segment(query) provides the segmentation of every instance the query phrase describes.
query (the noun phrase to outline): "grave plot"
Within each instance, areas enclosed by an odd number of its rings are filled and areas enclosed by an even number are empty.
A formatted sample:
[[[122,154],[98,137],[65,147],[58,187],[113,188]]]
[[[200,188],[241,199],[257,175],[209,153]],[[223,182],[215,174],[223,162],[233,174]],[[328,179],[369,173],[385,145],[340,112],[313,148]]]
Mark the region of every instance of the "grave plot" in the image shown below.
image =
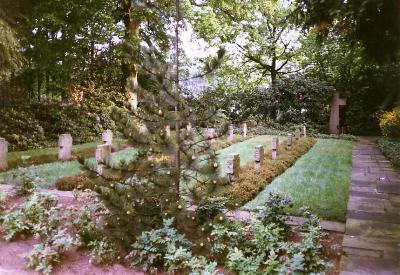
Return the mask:
[[[289,168],[285,173],[275,179],[255,198],[244,206],[244,209],[254,210],[259,206],[265,203],[269,193],[273,191],[284,193],[292,197],[295,201],[293,208],[288,212],[294,215],[299,215],[301,207],[309,207],[313,213],[324,219],[344,221],[346,213],[346,208],[348,197],[348,190],[351,177],[352,160],[351,155],[354,142],[350,141],[338,140],[319,139],[314,147],[307,153],[300,158],[293,167]]]

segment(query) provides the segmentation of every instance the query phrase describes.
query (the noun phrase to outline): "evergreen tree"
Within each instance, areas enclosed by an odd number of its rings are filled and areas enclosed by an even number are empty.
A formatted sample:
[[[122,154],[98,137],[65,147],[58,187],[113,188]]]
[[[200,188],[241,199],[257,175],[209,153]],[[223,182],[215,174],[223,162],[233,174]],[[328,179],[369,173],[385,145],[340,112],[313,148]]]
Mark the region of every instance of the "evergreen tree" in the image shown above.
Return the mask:
[[[191,186],[204,185],[214,186],[218,181],[219,169],[216,152],[202,130],[195,126],[202,122],[211,120],[216,112],[216,108],[206,110],[200,107],[190,107],[181,91],[180,82],[182,78],[180,72],[180,64],[182,56],[179,44],[179,32],[183,24],[180,12],[179,1],[176,1],[175,29],[174,50],[170,55],[174,62],[163,62],[158,56],[156,49],[150,45],[141,47],[140,59],[130,59],[138,62],[134,65],[139,71],[138,85],[134,89],[138,95],[138,109],[132,107],[129,103],[123,108],[115,108],[112,116],[125,136],[138,151],[133,160],[129,161],[123,161],[118,167],[108,168],[100,177],[103,182],[96,190],[109,208],[111,212],[109,226],[113,227],[113,235],[129,245],[136,234],[142,231],[162,225],[162,219],[176,215],[186,207],[183,198],[193,193]],[[224,51],[220,50],[217,57],[205,67],[208,74],[217,67],[223,57]],[[226,124],[218,130],[222,135],[227,128]],[[174,133],[169,136],[169,129],[173,129]]]

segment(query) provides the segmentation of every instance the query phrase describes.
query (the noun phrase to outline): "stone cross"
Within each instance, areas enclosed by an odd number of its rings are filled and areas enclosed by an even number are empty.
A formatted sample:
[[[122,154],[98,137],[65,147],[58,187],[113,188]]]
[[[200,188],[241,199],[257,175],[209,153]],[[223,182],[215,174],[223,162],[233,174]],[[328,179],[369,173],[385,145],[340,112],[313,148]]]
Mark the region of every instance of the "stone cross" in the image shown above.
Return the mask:
[[[233,141],[234,137],[234,129],[232,125],[231,124],[228,128],[228,133],[227,140],[229,141]]]
[[[255,152],[254,156],[255,160],[255,168],[258,169],[262,166],[264,157],[264,147],[261,145],[256,145],[255,148]]]
[[[239,178],[240,172],[240,155],[237,153],[232,153],[234,154],[229,154],[228,157],[226,167],[226,171],[228,178],[229,182],[232,182]]]
[[[340,132],[340,107],[346,105],[346,99],[340,98],[340,93],[336,91],[333,94],[331,101],[331,109],[329,127],[329,132],[332,134],[339,134]]]
[[[170,137],[171,134],[170,125],[166,125],[165,128],[165,132],[167,137]]]
[[[113,132],[111,130],[107,130],[102,133],[102,138],[103,144],[112,145],[113,136]]]
[[[8,167],[7,159],[8,147],[7,141],[3,138],[0,138],[0,171],[2,170],[6,170]]]
[[[73,140],[71,135],[69,134],[63,134],[59,136],[58,146],[59,145],[58,159],[62,161],[67,161],[71,159],[72,155],[71,156],[72,150],[72,146]]]
[[[292,146],[292,134],[288,134],[287,147],[288,150],[291,150]]]
[[[243,129],[243,137],[247,137],[247,131],[248,133],[247,127],[247,123],[243,123],[243,127],[242,125]]]
[[[298,140],[300,139],[301,133],[299,128],[296,128],[295,133],[295,139]]]
[[[272,159],[276,159],[278,155],[279,140],[278,137],[274,137],[272,138],[271,151],[271,157]]]
[[[96,164],[96,172],[100,175],[102,175],[104,171],[104,169],[106,165],[110,165],[111,161],[111,156],[112,158],[111,151],[111,145],[105,144],[101,145],[98,145],[95,152]]]
[[[303,134],[302,132],[303,137],[307,137],[306,128],[306,126],[303,126]]]

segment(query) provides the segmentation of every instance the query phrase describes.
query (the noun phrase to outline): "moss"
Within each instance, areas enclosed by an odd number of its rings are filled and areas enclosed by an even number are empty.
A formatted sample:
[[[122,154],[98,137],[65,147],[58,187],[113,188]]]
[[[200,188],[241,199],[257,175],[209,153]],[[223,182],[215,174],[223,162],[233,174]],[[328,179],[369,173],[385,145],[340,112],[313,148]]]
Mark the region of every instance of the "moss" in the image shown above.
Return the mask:
[[[229,198],[229,203],[231,207],[234,206],[242,205],[252,199],[269,183],[276,177],[283,173],[287,169],[294,164],[296,160],[312,148],[316,141],[314,138],[304,138],[294,142],[291,150],[286,150],[286,142],[281,143],[279,147],[278,156],[275,160],[271,160],[271,150],[266,151],[264,156],[263,165],[259,169],[255,169],[254,163],[250,163],[241,168],[241,172],[239,177],[233,185],[218,186],[215,192],[217,196],[221,196]]]

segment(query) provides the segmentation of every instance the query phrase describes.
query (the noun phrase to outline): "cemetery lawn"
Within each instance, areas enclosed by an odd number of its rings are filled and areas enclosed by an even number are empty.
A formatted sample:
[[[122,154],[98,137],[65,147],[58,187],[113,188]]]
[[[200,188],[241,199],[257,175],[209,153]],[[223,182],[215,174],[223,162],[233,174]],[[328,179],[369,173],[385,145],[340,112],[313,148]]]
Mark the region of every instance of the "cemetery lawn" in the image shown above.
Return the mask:
[[[12,170],[6,172],[0,173],[0,183],[4,182],[9,183],[13,183],[13,176],[20,171],[24,171],[21,169],[27,169],[29,175],[33,176],[37,176],[40,178],[39,182],[38,187],[43,188],[54,188],[55,183],[58,179],[63,177],[68,176],[78,175],[84,172],[80,163],[76,161],[71,161],[63,162],[59,161],[45,164],[31,166],[27,168],[19,168]],[[133,148],[123,150],[113,153],[112,166],[118,166],[118,165],[122,159],[127,160],[131,159],[135,156],[137,151]],[[94,168],[95,162],[95,157],[86,160],[89,167]]]
[[[58,147],[50,147],[48,148],[42,148],[34,149],[26,151],[21,151],[9,152],[7,156],[7,160],[9,164],[10,170],[19,166],[25,166],[35,164],[40,164],[49,163],[57,161]],[[73,145],[72,150],[72,155],[82,155],[86,156],[94,154],[95,147],[103,142],[98,141],[97,142],[93,142],[81,144]],[[118,138],[113,140],[113,144],[119,148],[126,144],[126,140]]]
[[[349,185],[351,180],[352,162],[352,150],[354,143],[353,141],[339,140],[319,139],[312,149],[298,160],[294,165],[268,185],[256,198],[246,204],[243,208],[249,210],[256,210],[257,206],[263,205],[266,201],[270,192],[275,191],[286,194],[292,197],[294,201],[294,207],[288,210],[291,215],[300,215],[300,207],[309,207],[313,213],[324,219],[330,220],[345,221],[349,189]]]

